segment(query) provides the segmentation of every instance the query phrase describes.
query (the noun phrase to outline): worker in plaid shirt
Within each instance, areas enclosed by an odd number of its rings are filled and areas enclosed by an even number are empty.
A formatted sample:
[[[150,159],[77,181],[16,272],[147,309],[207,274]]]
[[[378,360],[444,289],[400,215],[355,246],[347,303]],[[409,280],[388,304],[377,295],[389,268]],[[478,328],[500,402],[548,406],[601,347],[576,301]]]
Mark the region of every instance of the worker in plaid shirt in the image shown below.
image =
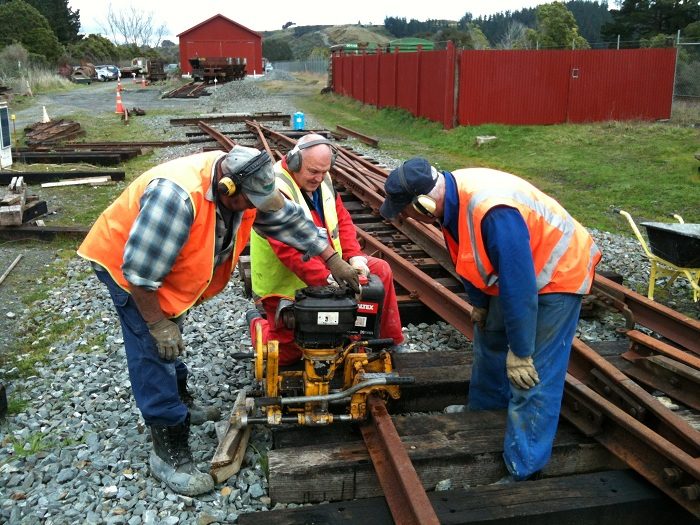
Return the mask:
[[[188,442],[190,425],[219,418],[218,411],[205,409],[193,402],[187,390],[187,368],[180,358],[185,346],[181,335],[185,315],[190,308],[222,291],[228,282],[252,229],[264,236],[270,236],[294,247],[309,257],[319,256],[338,282],[359,291],[357,273],[329,245],[325,231],[316,227],[299,206],[284,198],[275,187],[275,179],[268,153],[236,145],[229,153],[207,152],[177,159],[152,168],[137,178],[98,218],[78,250],[79,255],[91,261],[97,276],[107,287],[120,318],[133,394],[146,424],[150,426],[153,446],[149,461],[152,474],[178,493],[191,496],[210,491],[214,486],[211,476],[198,470],[194,464]]]

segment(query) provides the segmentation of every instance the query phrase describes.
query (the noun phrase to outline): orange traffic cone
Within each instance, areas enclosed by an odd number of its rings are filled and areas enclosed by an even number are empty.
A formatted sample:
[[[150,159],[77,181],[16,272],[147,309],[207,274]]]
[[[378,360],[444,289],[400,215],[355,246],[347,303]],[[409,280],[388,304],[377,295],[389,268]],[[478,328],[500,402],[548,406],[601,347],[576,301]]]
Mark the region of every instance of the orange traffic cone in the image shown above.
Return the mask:
[[[141,83],[142,87],[146,87],[147,85],[145,75],[142,75],[142,79]]]
[[[124,114],[124,109],[120,92],[117,89],[116,96],[116,105],[115,114]]]
[[[121,78],[119,75],[117,85],[117,92],[121,92],[123,90],[121,82]]]

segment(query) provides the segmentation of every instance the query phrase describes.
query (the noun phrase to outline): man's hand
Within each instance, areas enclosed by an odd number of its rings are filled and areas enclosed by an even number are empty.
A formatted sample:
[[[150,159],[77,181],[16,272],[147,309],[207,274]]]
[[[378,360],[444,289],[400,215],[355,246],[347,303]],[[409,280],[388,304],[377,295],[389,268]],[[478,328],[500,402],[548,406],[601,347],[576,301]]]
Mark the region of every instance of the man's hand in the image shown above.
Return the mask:
[[[473,307],[471,313],[471,320],[473,324],[479,326],[480,329],[484,330],[488,313],[488,309],[486,308]]]
[[[155,340],[160,358],[166,360],[171,361],[178,357],[184,350],[184,343],[178,325],[169,319],[165,318],[153,323],[147,323],[150,333]]]
[[[536,385],[540,381],[531,356],[525,357],[519,357],[509,350],[507,354],[506,363],[506,370],[508,378],[513,385],[519,388],[526,390]]]
[[[336,251],[324,262],[337,283],[341,284],[345,283],[356,293],[360,293],[359,278],[354,268],[340,257]]]
[[[370,270],[367,264],[367,258],[363,256],[354,256],[349,259],[349,263],[355,270],[358,275],[369,276]]]

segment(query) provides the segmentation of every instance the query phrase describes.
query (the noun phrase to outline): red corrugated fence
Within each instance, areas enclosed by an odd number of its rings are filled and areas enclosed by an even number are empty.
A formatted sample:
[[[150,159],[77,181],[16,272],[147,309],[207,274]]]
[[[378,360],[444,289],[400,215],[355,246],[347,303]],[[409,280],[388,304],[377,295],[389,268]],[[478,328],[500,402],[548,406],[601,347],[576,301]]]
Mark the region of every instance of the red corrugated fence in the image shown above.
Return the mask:
[[[473,50],[457,51],[450,42],[446,50],[409,53],[382,53],[370,55],[349,55],[335,54],[332,58],[333,91],[378,107],[400,107],[417,116],[440,122],[446,129],[458,125],[476,125],[487,123],[522,125],[589,122],[611,120],[652,120],[669,118],[672,104],[676,53],[675,48],[620,50]]]

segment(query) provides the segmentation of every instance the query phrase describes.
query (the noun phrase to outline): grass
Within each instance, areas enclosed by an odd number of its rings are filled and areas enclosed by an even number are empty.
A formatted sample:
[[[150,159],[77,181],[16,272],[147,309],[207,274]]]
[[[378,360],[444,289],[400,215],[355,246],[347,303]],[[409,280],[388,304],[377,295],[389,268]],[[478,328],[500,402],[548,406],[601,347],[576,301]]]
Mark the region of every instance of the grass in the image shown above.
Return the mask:
[[[633,122],[611,122],[541,126],[518,126],[496,125],[464,126],[446,131],[437,123],[415,118],[406,111],[395,109],[378,109],[341,96],[316,94],[295,99],[296,104],[329,129],[341,125],[380,139],[380,148],[395,157],[405,159],[414,156],[424,156],[441,169],[452,170],[468,167],[485,166],[517,174],[560,201],[571,214],[586,226],[630,235],[629,227],[612,209],[621,208],[640,218],[667,221],[670,213],[679,213],[688,222],[700,222],[698,199],[700,192],[700,174],[694,154],[700,147],[698,130],[689,125],[700,121],[700,105],[680,104],[675,107],[673,119],[667,123]],[[497,141],[477,148],[475,138],[482,135],[496,135]]]

